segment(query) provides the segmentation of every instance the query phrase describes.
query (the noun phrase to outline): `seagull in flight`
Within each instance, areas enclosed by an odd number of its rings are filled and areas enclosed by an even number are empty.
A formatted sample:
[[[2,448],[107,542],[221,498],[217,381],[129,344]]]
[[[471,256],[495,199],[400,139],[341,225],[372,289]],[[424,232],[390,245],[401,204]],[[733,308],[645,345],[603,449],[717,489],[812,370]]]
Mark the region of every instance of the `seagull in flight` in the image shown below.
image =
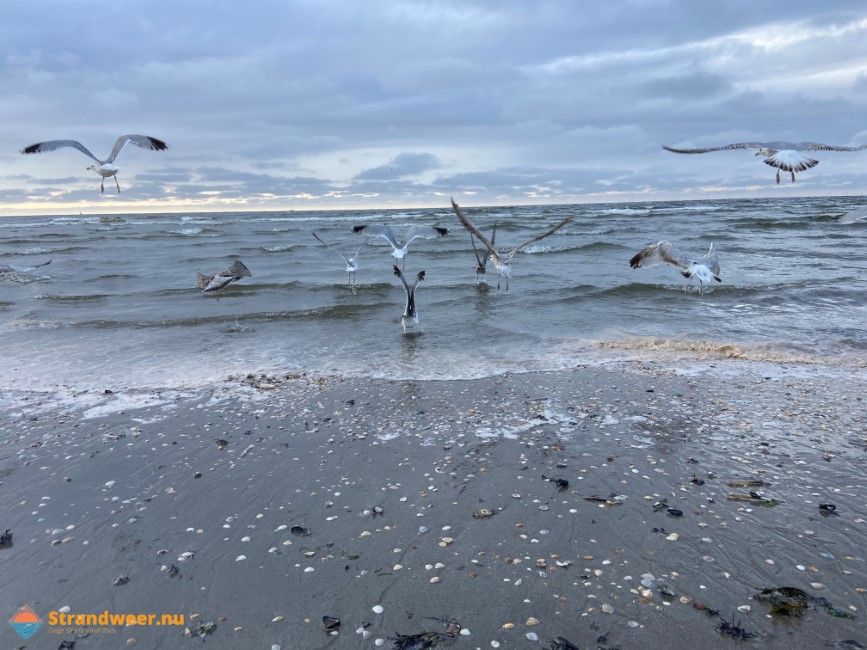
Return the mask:
[[[478,239],[489,251],[489,257],[498,272],[498,290],[500,286],[500,277],[506,277],[506,291],[509,287],[509,280],[511,273],[511,261],[514,255],[527,246],[552,234],[571,221],[573,217],[567,217],[547,231],[524,242],[504,254],[499,253],[495,247],[493,241],[489,241],[465,216],[452,198],[452,206],[459,219],[468,231]]]
[[[697,278],[700,284],[699,296],[704,294],[704,284],[710,284],[711,280],[722,282],[719,276],[720,269],[716,252],[712,243],[706,254],[699,258],[693,258],[682,253],[669,242],[663,241],[646,247],[630,259],[630,265],[633,269],[653,266],[663,262],[677,267],[683,276],[688,279],[684,292],[688,292],[692,279]]]
[[[410,243],[416,239],[434,239],[444,236],[448,233],[448,229],[443,227],[414,225],[409,228],[404,242],[397,240],[391,228],[385,225],[375,224],[353,226],[353,232],[357,234],[363,232],[367,235],[381,237],[387,240],[393,248],[392,256],[399,260],[403,260],[403,265],[405,268],[405,257],[408,252],[408,247]]]
[[[346,264],[346,271],[348,274],[348,279],[349,285],[353,292],[356,293],[356,273],[359,267],[357,259],[366,241],[360,245],[354,256],[347,258],[329,244],[323,241],[315,232],[311,231],[314,237],[322,244],[331,250],[341,258]]]
[[[51,259],[46,262],[27,267],[22,267],[4,264],[0,264],[0,274],[13,273],[28,273],[38,268],[51,264]]]
[[[401,317],[401,322],[404,332],[421,332],[418,314],[415,303],[415,291],[421,281],[425,280],[425,271],[420,271],[417,275],[415,283],[411,286],[408,285],[399,267],[395,264],[393,267],[394,274],[398,277],[402,284],[406,294],[406,303],[403,315]]]
[[[791,172],[791,181],[795,183],[795,173],[804,171],[818,165],[819,161],[806,156],[801,152],[812,151],[830,151],[849,152],[867,149],[867,145],[852,147],[837,146],[813,142],[801,142],[797,143],[781,141],[772,142],[750,142],[736,143],[718,147],[683,149],[663,146],[664,150],[684,154],[695,154],[726,150],[749,149],[756,149],[756,156],[765,156],[764,163],[777,168],[776,183],[780,184],[780,170]]]
[[[111,177],[115,178],[118,193],[121,193],[116,175],[120,169],[113,164],[119,153],[126,143],[130,142],[141,148],[149,150],[160,151],[168,149],[168,145],[163,141],[149,136],[133,134],[126,134],[118,138],[110,154],[106,160],[101,160],[96,157],[83,145],[79,142],[74,140],[53,140],[29,145],[20,151],[24,154],[31,154],[52,151],[61,148],[73,148],[80,151],[97,163],[86,168],[93,171],[101,176],[101,193],[104,193],[104,179]]]
[[[206,276],[200,273],[196,274],[198,287],[205,293],[216,291],[221,289],[233,282],[245,277],[252,277],[251,273],[245,265],[240,260],[236,260],[227,270],[210,276]]]
[[[486,268],[489,255],[481,254],[479,252],[475,245],[475,236],[471,233],[470,233],[473,250],[477,261],[476,274],[476,284],[483,284],[487,285]],[[493,227],[491,239],[491,244],[494,245],[495,241],[497,224],[495,223]]]

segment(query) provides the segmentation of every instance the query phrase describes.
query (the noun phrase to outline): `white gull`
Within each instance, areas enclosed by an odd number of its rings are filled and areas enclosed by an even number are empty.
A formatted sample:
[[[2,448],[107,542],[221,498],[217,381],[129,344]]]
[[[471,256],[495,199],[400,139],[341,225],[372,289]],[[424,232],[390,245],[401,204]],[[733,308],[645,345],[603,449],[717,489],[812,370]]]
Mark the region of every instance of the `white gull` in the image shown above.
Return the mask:
[[[813,142],[801,142],[797,143],[781,141],[771,142],[744,142],[715,147],[701,148],[677,148],[662,146],[664,150],[684,154],[696,154],[727,150],[756,149],[756,156],[765,156],[765,163],[777,169],[776,182],[780,184],[780,170],[791,172],[791,180],[795,183],[795,172],[801,172],[818,165],[819,161],[806,156],[800,152],[809,151],[827,151],[850,152],[867,149],[867,144],[856,147],[837,146]]]
[[[699,295],[704,295],[704,284],[710,284],[711,280],[722,282],[719,276],[720,270],[716,252],[712,243],[706,254],[699,258],[693,258],[682,253],[669,242],[663,241],[646,247],[630,259],[630,267],[635,268],[642,268],[664,263],[672,265],[679,269],[682,275],[688,279],[685,291],[688,292],[692,279],[697,278],[700,283]]]
[[[96,157],[83,145],[79,142],[74,140],[55,140],[42,142],[30,145],[22,149],[20,153],[29,154],[47,152],[62,148],[73,148],[79,150],[98,164],[86,167],[101,176],[101,193],[104,193],[104,178],[114,177],[116,182],[118,194],[120,191],[119,184],[116,176],[119,170],[113,163],[126,142],[130,142],[144,149],[159,151],[168,149],[168,145],[161,140],[149,136],[133,134],[127,134],[119,137],[107,159],[101,160]]]

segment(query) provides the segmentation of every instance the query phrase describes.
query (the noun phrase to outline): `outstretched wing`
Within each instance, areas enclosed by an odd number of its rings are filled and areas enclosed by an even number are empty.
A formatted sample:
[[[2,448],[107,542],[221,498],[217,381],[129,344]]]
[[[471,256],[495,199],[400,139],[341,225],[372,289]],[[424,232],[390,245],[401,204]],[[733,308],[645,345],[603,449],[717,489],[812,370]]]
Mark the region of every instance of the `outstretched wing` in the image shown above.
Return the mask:
[[[528,240],[517,246],[510,251],[506,257],[510,259],[518,252],[525,247],[531,244],[547,237],[566,225],[572,220],[571,216],[564,219],[556,225],[543,233]]]
[[[239,260],[236,260],[223,274],[230,276],[235,280],[237,280],[246,277],[252,277],[252,275],[248,268]]]
[[[452,206],[457,216],[466,229],[480,241],[489,251],[492,254],[499,258],[499,255],[493,243],[487,239],[469,219],[465,216],[460,208],[452,198]]]
[[[443,227],[421,225],[413,225],[408,229],[405,244],[407,245],[415,239],[433,239],[444,236],[448,233],[448,229]]]
[[[803,142],[798,144],[798,150],[805,151],[833,151],[846,152],[859,151],[867,149],[867,144],[855,147],[839,146],[813,142]]]
[[[367,225],[353,226],[353,232],[357,234],[364,231],[365,235],[382,237],[387,240],[395,249],[399,250],[402,246],[396,239],[393,232],[388,226],[377,224],[371,224]]]
[[[677,267],[681,269],[687,269],[689,265],[688,259],[677,249],[670,242],[662,241],[655,244],[648,246],[635,255],[630,260],[630,266],[633,268],[641,268],[653,266],[662,263],[666,263]]]
[[[53,140],[44,142],[33,144],[21,149],[21,153],[26,154],[41,153],[51,151],[62,148],[72,148],[77,149],[96,162],[101,165],[104,162],[97,158],[83,145],[79,142],[74,140]]]
[[[339,252],[330,245],[325,242],[313,231],[310,232],[318,241],[340,257],[347,265],[349,264],[348,260]]]
[[[720,268],[716,251],[713,243],[711,243],[708,252],[699,260],[709,268],[717,280],[719,280]]]
[[[400,269],[397,265],[393,265],[394,275],[398,277],[404,289],[409,297],[410,289]]]
[[[685,154],[697,154],[717,151],[747,149],[753,149],[771,147],[773,143],[748,142],[736,143],[717,147],[699,148],[686,148],[686,149],[663,146],[663,149],[671,152]]]
[[[144,149],[151,150],[160,151],[168,149],[168,145],[163,141],[149,136],[134,134],[127,134],[119,137],[116,142],[106,162],[111,163],[113,162],[127,141]]]

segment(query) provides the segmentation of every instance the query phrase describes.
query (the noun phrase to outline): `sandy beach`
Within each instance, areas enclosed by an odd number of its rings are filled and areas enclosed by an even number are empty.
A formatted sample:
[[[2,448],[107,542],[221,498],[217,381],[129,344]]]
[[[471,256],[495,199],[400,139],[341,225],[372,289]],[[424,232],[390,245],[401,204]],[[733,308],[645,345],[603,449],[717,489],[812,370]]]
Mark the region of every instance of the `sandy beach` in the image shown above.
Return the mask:
[[[0,605],[9,619],[26,603],[45,621],[27,642],[5,625],[1,645],[12,648],[276,648],[492,648],[644,648],[861,648],[867,646],[867,479],[864,472],[867,444],[864,370],[721,360],[676,371],[664,364],[628,362],[556,372],[510,375],[467,381],[394,381],[298,376],[238,377],[197,395],[129,397],[116,385],[59,406],[47,399],[11,400],[0,425],[0,529],[5,530]],[[184,625],[65,629],[49,625],[48,612],[104,613],[184,614]]]

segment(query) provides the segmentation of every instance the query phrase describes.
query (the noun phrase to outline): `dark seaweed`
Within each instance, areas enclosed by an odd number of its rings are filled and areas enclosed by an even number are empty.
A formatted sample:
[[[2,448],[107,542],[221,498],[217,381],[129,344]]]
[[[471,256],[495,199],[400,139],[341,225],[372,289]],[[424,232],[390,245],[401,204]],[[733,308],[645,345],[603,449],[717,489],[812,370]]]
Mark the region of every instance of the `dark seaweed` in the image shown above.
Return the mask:
[[[736,624],[733,617],[731,622],[729,622],[724,619],[716,629],[721,634],[737,640],[745,640],[756,637],[755,633],[748,632],[740,626],[740,620]]]

